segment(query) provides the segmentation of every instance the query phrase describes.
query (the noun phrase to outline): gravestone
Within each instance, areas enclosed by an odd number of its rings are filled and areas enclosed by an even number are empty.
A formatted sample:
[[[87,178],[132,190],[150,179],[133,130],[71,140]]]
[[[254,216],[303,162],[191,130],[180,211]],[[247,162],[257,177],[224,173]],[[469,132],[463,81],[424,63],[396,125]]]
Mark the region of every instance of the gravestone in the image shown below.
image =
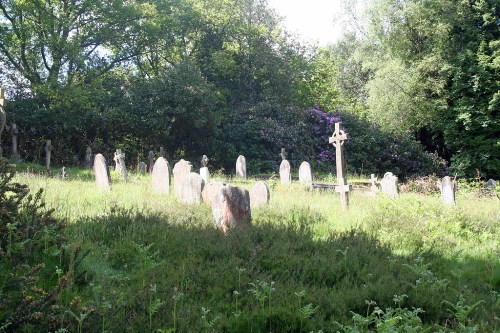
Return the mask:
[[[399,196],[398,189],[398,177],[393,175],[392,172],[386,172],[383,178],[380,183],[381,191],[381,192],[390,197],[395,198]]]
[[[496,180],[493,179],[489,179],[486,183],[485,185],[487,189],[492,190],[490,191],[495,191],[497,183]]]
[[[182,179],[182,184],[181,188],[180,195],[178,199],[181,203],[190,204],[196,204],[201,203],[203,186],[204,186],[204,182],[200,175],[196,173],[192,172]]]
[[[262,181],[258,181],[252,188],[249,193],[250,198],[250,202],[251,208],[256,208],[262,206],[267,205],[270,199],[270,192],[268,187],[266,183]]]
[[[165,157],[164,147],[160,147],[159,156],[160,157]]]
[[[209,170],[207,165],[208,165],[209,160],[207,156],[205,155],[202,156],[201,163],[202,167],[200,169],[200,175],[206,184],[207,184],[210,176]]]
[[[87,146],[86,150],[85,159],[85,166],[90,169],[91,167],[92,169],[92,163],[93,155],[92,150],[90,146]]]
[[[289,162],[286,160],[282,160],[282,161],[279,168],[280,178],[281,184],[285,185],[289,185],[291,182],[291,168]]]
[[[1,136],[6,123],[6,114],[4,108],[5,107],[4,90],[3,88],[0,88],[0,158],[4,157],[3,156],[3,150],[1,146]]]
[[[94,166],[93,166],[96,182],[99,189],[103,191],[111,191],[110,180],[109,169],[105,159],[102,154],[96,154],[94,161]]]
[[[49,170],[50,170],[51,158],[51,152],[53,148],[53,147],[51,144],[51,140],[47,140],[45,145],[46,159],[46,169]]]
[[[204,186],[202,193],[202,198],[203,202],[211,206],[212,206],[213,199],[216,193],[226,185],[221,181],[215,180],[211,181]]]
[[[122,152],[121,149],[117,149],[114,156],[115,166],[115,170],[121,173],[122,176],[124,180],[128,180],[128,174],[125,163],[125,153]]]
[[[149,151],[148,154],[148,172],[151,173],[153,169],[154,163],[154,153],[153,151]]]
[[[227,185],[217,192],[213,200],[212,211],[214,224],[226,234],[229,229],[239,225],[250,225],[251,221],[250,199],[248,190]]]
[[[455,184],[451,177],[447,176],[440,181],[441,199],[444,204],[453,205],[455,204]]]
[[[343,152],[343,147],[344,143],[347,139],[347,133],[343,130],[340,127],[341,122],[337,122],[335,125],[335,131],[329,139],[329,143],[334,145],[336,149],[336,168],[338,184],[335,188],[335,192],[339,192],[340,196],[341,206],[344,209],[348,209],[349,200],[348,194],[351,190],[351,186],[347,184],[347,181],[344,177],[344,165],[345,167]]]
[[[14,122],[11,127],[12,142],[12,146],[11,161],[15,163],[21,161],[20,154],[19,156],[18,149],[18,144],[17,140],[19,132],[19,131],[16,124]]]
[[[168,162],[164,157],[159,157],[156,161],[153,167],[152,172],[152,182],[153,192],[159,194],[168,194],[170,189],[169,166]]]
[[[303,161],[300,166],[299,169],[299,182],[306,184],[308,187],[312,186],[312,175],[311,168],[310,164],[306,161]]]
[[[180,161],[175,164],[173,170],[172,169],[174,184],[174,195],[179,199],[181,196],[182,187],[183,179],[187,177],[190,174],[192,167],[191,163],[182,159]]]
[[[371,182],[371,184],[370,191],[372,195],[375,195],[378,190],[378,188],[376,184],[378,177],[375,177],[375,174],[371,174],[371,177],[369,181]]]
[[[138,165],[138,171],[139,173],[144,174],[147,172],[147,164],[145,162],[141,161],[140,161]]]
[[[243,155],[239,155],[236,162],[236,176],[240,178],[246,179],[247,173],[246,160],[244,156]]]
[[[63,182],[66,178],[66,173],[64,165],[61,170],[61,179]]]

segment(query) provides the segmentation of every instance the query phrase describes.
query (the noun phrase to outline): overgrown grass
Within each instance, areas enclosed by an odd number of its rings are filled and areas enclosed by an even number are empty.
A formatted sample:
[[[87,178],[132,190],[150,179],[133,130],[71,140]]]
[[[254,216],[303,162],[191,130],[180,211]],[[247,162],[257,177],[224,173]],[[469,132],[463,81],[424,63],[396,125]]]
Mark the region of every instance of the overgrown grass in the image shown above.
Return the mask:
[[[69,170],[67,181],[20,174],[17,180],[28,184],[34,191],[42,187],[48,205],[56,209],[55,215],[68,219],[68,247],[91,251],[81,264],[73,287],[62,300],[69,310],[60,330],[92,332],[303,332],[432,331],[494,331],[499,329],[500,291],[499,233],[500,207],[497,197],[475,197],[469,192],[458,193],[456,207],[447,207],[441,204],[438,195],[424,196],[408,192],[395,200],[352,192],[349,211],[341,211],[339,199],[335,193],[308,191],[298,184],[285,188],[272,179],[270,206],[252,211],[253,223],[251,227],[232,230],[226,237],[212,226],[210,208],[204,205],[189,206],[178,204],[172,196],[165,197],[151,194],[149,176],[132,175],[126,184],[115,174],[111,193],[98,193],[89,171]],[[249,188],[254,182],[227,181]],[[73,305],[76,296],[80,297],[78,311]]]

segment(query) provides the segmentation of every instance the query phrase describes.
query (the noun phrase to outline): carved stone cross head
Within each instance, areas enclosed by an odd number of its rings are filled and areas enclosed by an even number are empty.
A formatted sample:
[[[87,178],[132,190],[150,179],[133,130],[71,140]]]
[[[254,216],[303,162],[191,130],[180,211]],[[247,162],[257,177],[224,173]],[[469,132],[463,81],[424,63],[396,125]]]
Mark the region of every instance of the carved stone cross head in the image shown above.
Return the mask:
[[[347,139],[347,134],[344,130],[340,129],[340,126],[341,122],[337,122],[336,124],[335,122],[335,131],[329,139],[329,143],[334,145],[336,148],[339,143],[341,147]]]

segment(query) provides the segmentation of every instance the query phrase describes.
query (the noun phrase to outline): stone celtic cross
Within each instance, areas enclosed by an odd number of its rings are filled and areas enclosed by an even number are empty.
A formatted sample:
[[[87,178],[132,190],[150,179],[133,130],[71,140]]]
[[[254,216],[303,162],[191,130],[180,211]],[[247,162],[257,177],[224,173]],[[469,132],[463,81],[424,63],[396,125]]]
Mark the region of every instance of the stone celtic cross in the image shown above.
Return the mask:
[[[347,181],[344,177],[344,164],[343,147],[344,143],[347,139],[347,134],[340,127],[341,122],[337,122],[335,125],[335,131],[329,139],[329,143],[333,144],[336,149],[336,167],[338,183],[335,190],[340,194],[341,205],[343,209],[348,209],[348,193],[352,187],[349,185],[347,185]]]

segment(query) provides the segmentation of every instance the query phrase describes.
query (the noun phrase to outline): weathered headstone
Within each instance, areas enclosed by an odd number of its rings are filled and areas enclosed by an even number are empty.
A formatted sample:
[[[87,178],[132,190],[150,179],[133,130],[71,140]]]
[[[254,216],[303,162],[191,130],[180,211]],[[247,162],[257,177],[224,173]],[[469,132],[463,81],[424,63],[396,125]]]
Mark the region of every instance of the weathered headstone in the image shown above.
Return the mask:
[[[19,131],[16,124],[14,122],[11,127],[12,141],[12,146],[11,161],[14,162],[18,162],[21,160],[20,156],[18,152],[18,145],[17,140],[19,132]]]
[[[149,151],[148,154],[148,172],[151,173],[153,169],[154,161],[154,153],[153,151]]]
[[[46,159],[46,169],[49,170],[50,170],[51,158],[51,152],[53,148],[53,147],[51,144],[51,140],[47,140],[45,145]]]
[[[160,157],[165,157],[164,147],[160,147],[159,156]]]
[[[93,167],[97,185],[99,189],[105,191],[109,191],[111,190],[110,181],[109,169],[105,159],[103,155],[101,154],[96,154],[95,158],[94,159],[94,165]]]
[[[201,203],[203,186],[204,186],[204,182],[200,175],[196,173],[192,172],[182,179],[182,184],[181,188],[180,195],[178,199],[181,203],[192,204],[196,204]]]
[[[239,155],[236,162],[236,176],[240,178],[246,179],[247,173],[246,160],[244,156],[243,155]]]
[[[386,172],[383,178],[380,183],[381,191],[383,193],[393,198],[395,198],[399,196],[398,189],[398,177],[393,175],[392,172]]]
[[[159,157],[156,161],[153,167],[152,174],[152,182],[153,192],[160,194],[168,194],[170,189],[169,166],[168,162],[164,157]]]
[[[205,183],[206,184],[207,184],[210,176],[208,165],[209,160],[207,156],[205,155],[202,156],[201,163],[202,167],[200,169],[200,175],[203,179]]]
[[[375,176],[375,174],[371,174],[371,176],[370,180],[371,184],[370,191],[372,195],[375,195],[378,190],[378,188],[376,184],[378,177]]]
[[[486,183],[485,185],[487,189],[494,191],[495,191],[497,183],[497,181],[493,179],[489,179]]]
[[[299,182],[303,183],[310,187],[312,183],[312,173],[310,164],[306,161],[303,161],[300,166],[299,169]]]
[[[336,149],[336,167],[338,184],[335,188],[335,192],[339,192],[340,196],[341,205],[343,209],[348,209],[349,200],[348,194],[351,189],[351,186],[347,184],[347,181],[344,177],[344,164],[343,147],[344,143],[347,139],[347,133],[343,130],[340,127],[341,122],[337,122],[335,125],[335,131],[329,139],[329,143],[334,145]]]
[[[138,165],[138,172],[142,174],[147,173],[147,164],[145,162],[141,161],[140,161]]]
[[[214,224],[226,234],[229,229],[234,227],[237,225],[250,225],[251,221],[250,199],[248,190],[228,185],[217,192],[213,200],[212,211]]]
[[[61,180],[64,181],[66,177],[66,173],[64,165],[61,170]]]
[[[174,192],[175,196],[179,199],[181,195],[183,180],[185,178],[190,174],[192,167],[191,163],[182,159],[180,161],[175,164],[173,169],[172,171],[173,175],[174,187]]]
[[[0,88],[0,158],[3,157],[3,150],[1,146],[1,136],[6,123],[6,114],[4,108],[5,107],[4,90],[3,88]]]
[[[440,181],[441,198],[443,203],[451,205],[455,204],[455,184],[451,177],[447,176]]]
[[[202,198],[203,202],[211,206],[212,206],[212,202],[214,197],[217,192],[225,186],[225,185],[222,181],[214,180],[207,183],[206,183],[203,189],[202,194]]]
[[[93,157],[92,148],[89,146],[87,146],[85,156],[85,166],[88,168],[92,168],[92,163]]]
[[[125,163],[125,153],[122,152],[121,149],[117,149],[114,156],[115,166],[115,170],[121,173],[122,176],[124,180],[128,180],[128,174]]]
[[[288,185],[291,183],[291,170],[290,163],[286,160],[282,160],[282,161],[279,168],[280,178],[281,184]]]
[[[270,199],[270,192],[268,187],[266,183],[262,181],[258,181],[252,188],[249,193],[250,198],[250,202],[251,208],[256,208],[262,206],[267,205]]]

